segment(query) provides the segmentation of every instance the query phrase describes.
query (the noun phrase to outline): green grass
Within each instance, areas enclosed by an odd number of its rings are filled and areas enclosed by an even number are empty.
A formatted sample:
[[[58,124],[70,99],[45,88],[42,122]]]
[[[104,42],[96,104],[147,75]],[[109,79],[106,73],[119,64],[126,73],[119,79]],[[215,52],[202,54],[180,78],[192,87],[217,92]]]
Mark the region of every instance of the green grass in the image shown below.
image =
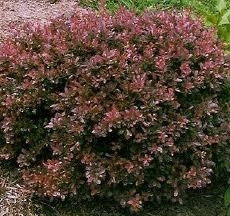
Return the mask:
[[[195,11],[201,13],[202,11],[215,13],[215,6],[218,0],[144,0],[146,1],[140,0],[107,0],[106,3],[107,7],[110,11],[114,11],[119,7],[117,6],[122,5],[130,9],[133,9],[137,11],[141,11],[147,8],[155,7],[168,8],[175,8],[179,9],[186,8],[191,8]],[[98,9],[98,0],[80,0],[80,5],[84,7],[91,7],[97,9]],[[228,4],[230,4],[230,0],[227,0]]]

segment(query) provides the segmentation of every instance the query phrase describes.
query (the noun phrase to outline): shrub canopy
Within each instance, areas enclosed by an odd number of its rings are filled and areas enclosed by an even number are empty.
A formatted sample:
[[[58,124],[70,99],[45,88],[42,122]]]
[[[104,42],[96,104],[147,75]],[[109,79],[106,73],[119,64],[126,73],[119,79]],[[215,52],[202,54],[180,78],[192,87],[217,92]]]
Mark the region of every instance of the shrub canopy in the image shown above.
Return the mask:
[[[95,12],[77,13],[67,20],[61,18],[44,27],[37,25],[25,26],[23,36],[19,34],[5,41],[0,47],[0,93],[1,159],[16,161],[22,174],[22,178],[27,186],[32,191],[46,196],[59,197],[76,194],[81,198],[91,196],[111,197],[125,206],[127,205],[134,209],[140,208],[143,201],[165,198],[178,202],[186,188],[201,188],[209,183],[214,164],[211,148],[220,146],[228,140],[227,132],[221,127],[225,120],[220,113],[220,108],[217,95],[225,76],[224,55],[222,47],[216,39],[214,30],[205,28],[201,20],[192,18],[188,12],[168,11],[147,11],[139,15],[122,8],[113,15],[103,11],[99,14]]]

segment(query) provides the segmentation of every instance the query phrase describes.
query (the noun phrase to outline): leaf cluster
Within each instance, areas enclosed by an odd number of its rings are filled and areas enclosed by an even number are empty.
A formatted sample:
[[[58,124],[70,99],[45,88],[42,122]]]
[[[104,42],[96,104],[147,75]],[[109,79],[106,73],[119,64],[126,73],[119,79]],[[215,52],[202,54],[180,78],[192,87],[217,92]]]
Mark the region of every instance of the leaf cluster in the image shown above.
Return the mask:
[[[114,15],[103,10],[98,13],[90,10],[79,12],[67,20],[63,18],[57,19],[47,26],[31,25],[24,26],[24,31],[5,41],[0,47],[0,125],[1,145],[0,158],[17,162],[24,183],[30,191],[44,196],[65,198],[74,194],[82,199],[89,199],[94,196],[109,197],[117,201],[123,206],[128,206],[135,211],[141,208],[144,202],[165,199],[180,201],[187,188],[201,188],[210,183],[215,163],[213,152],[219,149],[226,149],[229,138],[229,129],[226,125],[226,115],[222,114],[223,109],[219,97],[222,85],[226,79],[226,65],[222,46],[215,37],[215,31],[206,28],[201,20],[193,19],[189,12],[167,11],[147,11],[139,15],[121,7]]]

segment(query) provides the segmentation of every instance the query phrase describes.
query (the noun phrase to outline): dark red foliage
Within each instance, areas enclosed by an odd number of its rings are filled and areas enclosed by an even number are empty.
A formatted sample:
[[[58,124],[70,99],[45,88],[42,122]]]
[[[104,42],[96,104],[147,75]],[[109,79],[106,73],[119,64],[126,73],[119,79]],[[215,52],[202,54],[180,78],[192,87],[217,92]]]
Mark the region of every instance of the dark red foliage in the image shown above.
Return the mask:
[[[92,11],[82,14],[78,12],[68,20],[60,19],[45,27],[37,26],[25,26],[24,35],[6,40],[0,47],[0,93],[1,159],[14,159],[18,163],[23,180],[31,190],[43,195],[63,198],[72,194],[111,197],[123,204],[138,210],[144,201],[166,198],[178,202],[186,188],[200,188],[206,186],[210,181],[214,163],[212,157],[212,146],[221,146],[228,138],[220,126],[225,120],[221,118],[217,95],[221,84],[225,78],[223,49],[215,37],[214,30],[205,28],[200,20],[191,18],[189,12],[167,11],[154,12],[148,11],[138,15],[122,8],[113,16],[103,10],[102,15]]]

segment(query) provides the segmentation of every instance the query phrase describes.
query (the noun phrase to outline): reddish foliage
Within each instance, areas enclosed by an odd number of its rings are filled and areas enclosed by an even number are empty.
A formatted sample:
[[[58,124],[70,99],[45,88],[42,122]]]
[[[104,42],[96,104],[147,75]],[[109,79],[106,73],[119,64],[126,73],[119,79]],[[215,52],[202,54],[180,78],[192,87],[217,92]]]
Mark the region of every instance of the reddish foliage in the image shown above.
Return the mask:
[[[217,96],[220,85],[225,78],[224,71],[224,56],[221,46],[215,38],[213,30],[206,29],[200,20],[193,20],[189,13],[174,11],[148,12],[138,15],[122,8],[113,16],[104,11],[102,16],[94,12],[76,14],[67,21],[60,19],[45,27],[34,26],[24,30],[26,36],[7,40],[0,46],[0,98],[2,147],[0,155],[2,159],[16,159],[23,177],[28,187],[44,195],[64,197],[72,194],[109,196],[136,209],[141,207],[143,201],[164,197],[175,201],[180,199],[185,189],[203,187],[210,182],[213,165],[211,146],[215,145],[219,146],[229,138],[222,135],[220,124],[224,120],[218,117],[220,112]]]

